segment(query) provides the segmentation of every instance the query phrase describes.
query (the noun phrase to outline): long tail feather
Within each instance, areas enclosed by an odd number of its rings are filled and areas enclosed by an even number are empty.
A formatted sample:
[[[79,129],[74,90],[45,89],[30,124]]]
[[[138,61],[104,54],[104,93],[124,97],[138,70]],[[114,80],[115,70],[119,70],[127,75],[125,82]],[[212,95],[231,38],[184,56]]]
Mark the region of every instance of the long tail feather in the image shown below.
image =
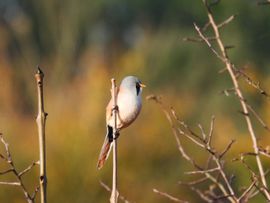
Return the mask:
[[[112,144],[113,138],[113,131],[112,127],[108,125],[107,128],[107,134],[106,134],[104,142],[102,147],[101,150],[98,161],[97,168],[100,169],[102,168],[105,162],[109,156]]]

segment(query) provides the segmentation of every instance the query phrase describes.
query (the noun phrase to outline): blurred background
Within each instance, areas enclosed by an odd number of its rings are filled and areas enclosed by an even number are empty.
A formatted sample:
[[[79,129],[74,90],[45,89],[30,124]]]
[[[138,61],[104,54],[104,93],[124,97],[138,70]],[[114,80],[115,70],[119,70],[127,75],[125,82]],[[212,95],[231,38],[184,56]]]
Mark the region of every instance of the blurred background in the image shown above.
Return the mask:
[[[111,186],[112,163],[110,158],[101,171],[96,170],[97,157],[105,135],[105,107],[110,97],[110,78],[115,77],[118,84],[125,75],[137,75],[147,86],[144,91],[143,109],[135,123],[121,133],[119,140],[119,192],[133,202],[156,203],[169,201],[151,192],[154,187],[191,202],[201,202],[192,191],[177,184],[178,180],[192,180],[184,172],[193,168],[180,157],[167,120],[157,105],[145,99],[148,94],[162,95],[164,103],[175,108],[181,118],[194,128],[200,123],[208,130],[211,116],[216,115],[215,137],[214,142],[218,149],[222,149],[232,138],[237,140],[228,157],[228,172],[233,173],[237,176],[235,185],[248,185],[249,175],[239,163],[231,162],[232,158],[245,151],[251,151],[251,143],[243,118],[238,112],[240,106],[234,96],[227,97],[219,93],[224,89],[231,88],[232,84],[228,75],[218,73],[224,67],[204,44],[182,41],[184,37],[196,36],[193,26],[193,21],[202,27],[207,18],[201,1],[175,0],[129,0],[67,0],[63,1],[45,0],[0,0],[0,130],[9,143],[17,168],[22,169],[38,158],[38,140],[35,119],[37,112],[37,101],[34,74],[39,64],[45,74],[45,109],[48,113],[47,126],[48,198],[50,202],[81,203],[108,202],[110,194],[99,185],[100,179]],[[224,42],[236,47],[229,52],[233,61],[247,72],[256,81],[261,81],[262,86],[270,91],[270,17],[269,6],[258,6],[254,0],[222,1],[214,10],[217,21],[221,22],[232,14],[238,14],[237,18],[222,30]],[[258,111],[266,122],[270,125],[270,115],[269,100],[265,99],[249,86],[241,82],[248,100]],[[25,202],[21,189],[8,186],[0,186],[0,202],[15,203]],[[268,132],[262,129],[258,123],[254,121],[261,146],[270,145],[270,137]],[[38,168],[23,178],[32,192],[38,181]],[[192,147],[187,141],[186,146],[196,159],[205,161],[205,155]],[[269,159],[265,160],[265,169],[270,167]],[[13,179],[13,176],[4,176],[1,180]],[[253,202],[263,202],[259,197]],[[0,161],[1,170],[6,166]]]

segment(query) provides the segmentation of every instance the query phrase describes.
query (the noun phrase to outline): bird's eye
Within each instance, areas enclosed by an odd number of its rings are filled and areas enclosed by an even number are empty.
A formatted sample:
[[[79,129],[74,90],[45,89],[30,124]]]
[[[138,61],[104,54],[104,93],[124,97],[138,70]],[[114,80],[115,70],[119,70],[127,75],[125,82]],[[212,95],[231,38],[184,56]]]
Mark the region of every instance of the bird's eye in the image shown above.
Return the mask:
[[[136,91],[137,95],[139,95],[141,87],[139,83],[137,81],[136,86]]]

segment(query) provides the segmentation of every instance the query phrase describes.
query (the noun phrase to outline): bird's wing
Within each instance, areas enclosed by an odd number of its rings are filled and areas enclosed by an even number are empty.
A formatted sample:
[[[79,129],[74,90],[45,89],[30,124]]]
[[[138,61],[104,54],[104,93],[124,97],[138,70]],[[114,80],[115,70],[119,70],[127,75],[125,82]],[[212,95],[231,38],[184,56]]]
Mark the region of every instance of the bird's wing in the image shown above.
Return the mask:
[[[112,97],[108,104],[106,108],[106,119],[107,125],[109,122],[112,118],[113,114],[112,115],[113,102]],[[118,86],[117,88],[116,86],[116,94],[117,94],[116,98],[117,98],[119,90]]]

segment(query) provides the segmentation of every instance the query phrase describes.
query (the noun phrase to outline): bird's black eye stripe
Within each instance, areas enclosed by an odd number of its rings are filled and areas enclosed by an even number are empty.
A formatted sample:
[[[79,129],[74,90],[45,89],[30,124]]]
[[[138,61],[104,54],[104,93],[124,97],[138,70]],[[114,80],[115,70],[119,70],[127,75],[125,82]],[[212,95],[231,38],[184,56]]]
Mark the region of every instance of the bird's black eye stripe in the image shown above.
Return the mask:
[[[137,95],[139,95],[141,87],[139,83],[137,81],[136,86],[136,91]]]

